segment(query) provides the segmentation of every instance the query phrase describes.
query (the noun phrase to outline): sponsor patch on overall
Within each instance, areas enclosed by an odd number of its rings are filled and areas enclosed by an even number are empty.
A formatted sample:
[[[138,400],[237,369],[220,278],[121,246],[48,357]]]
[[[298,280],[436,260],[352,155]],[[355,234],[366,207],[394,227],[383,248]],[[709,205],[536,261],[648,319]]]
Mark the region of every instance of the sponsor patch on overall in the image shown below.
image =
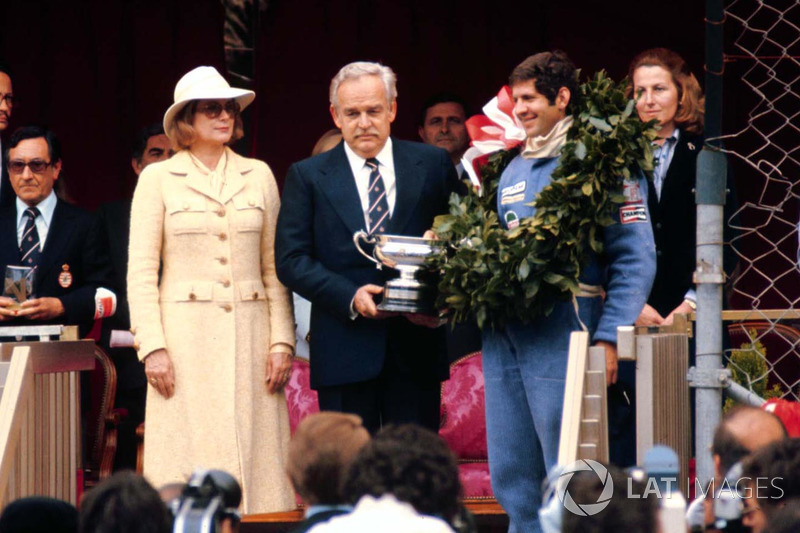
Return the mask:
[[[624,180],[623,185],[623,194],[625,198],[625,204],[641,203],[643,200],[641,190],[638,181],[634,180]]]
[[[508,229],[513,229],[519,226],[519,219],[517,214],[513,211],[509,211],[505,214],[504,218]]]
[[[523,181],[510,186],[505,187],[502,189],[500,194],[501,198],[501,205],[505,205],[524,201],[527,182]]]
[[[621,224],[638,223],[644,223],[648,222],[647,212],[645,206],[641,205],[635,206],[624,206],[620,208],[620,220]]]

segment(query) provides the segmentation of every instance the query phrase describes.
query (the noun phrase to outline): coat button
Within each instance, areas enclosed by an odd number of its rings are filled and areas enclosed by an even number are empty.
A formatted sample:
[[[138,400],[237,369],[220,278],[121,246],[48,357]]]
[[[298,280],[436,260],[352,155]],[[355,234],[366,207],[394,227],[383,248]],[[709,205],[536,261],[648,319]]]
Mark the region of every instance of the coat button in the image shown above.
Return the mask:
[[[133,345],[134,350],[139,351],[140,349],[140,343],[138,342],[134,342]]]
[[[224,232],[223,232],[219,234],[219,240],[221,241],[225,241],[227,238],[227,234]]]
[[[228,313],[232,311],[232,307],[230,304],[226,304],[222,306],[222,308],[225,312],[229,312]]]
[[[135,335],[137,330],[137,328],[135,327],[131,327],[129,330],[131,334]]]
[[[218,217],[224,217],[226,213],[225,209],[224,208],[220,208],[217,212]]]
[[[248,205],[251,207],[255,206],[255,201],[251,199],[250,201],[249,199]]]
[[[194,294],[193,292],[189,294],[189,300],[193,301],[197,299],[195,292]]]
[[[258,298],[259,294],[258,292],[254,292],[253,295],[253,300],[259,299]]]
[[[228,263],[228,259],[225,257],[220,257],[219,260],[220,264],[225,265]]]
[[[182,205],[182,209],[184,210],[188,210],[190,207],[191,206],[187,203],[185,203]]]
[[[659,221],[657,224],[656,222],[656,228],[658,229],[662,229],[662,225]]]
[[[230,287],[231,283],[229,279],[228,281],[227,279],[223,281],[222,282],[223,287],[227,288]]]

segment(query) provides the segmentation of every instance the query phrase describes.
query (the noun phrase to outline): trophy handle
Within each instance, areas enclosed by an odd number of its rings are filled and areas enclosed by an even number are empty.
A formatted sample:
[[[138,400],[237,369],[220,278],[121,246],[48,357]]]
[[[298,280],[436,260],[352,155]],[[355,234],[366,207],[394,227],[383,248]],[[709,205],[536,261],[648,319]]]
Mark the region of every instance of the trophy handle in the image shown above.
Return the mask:
[[[368,254],[361,248],[360,241],[364,240],[363,241],[367,244],[373,245],[377,242],[375,238],[368,235],[368,233],[363,230],[360,230],[353,235],[353,241],[356,248],[362,255],[377,265],[376,269],[381,270],[383,264],[372,256]]]

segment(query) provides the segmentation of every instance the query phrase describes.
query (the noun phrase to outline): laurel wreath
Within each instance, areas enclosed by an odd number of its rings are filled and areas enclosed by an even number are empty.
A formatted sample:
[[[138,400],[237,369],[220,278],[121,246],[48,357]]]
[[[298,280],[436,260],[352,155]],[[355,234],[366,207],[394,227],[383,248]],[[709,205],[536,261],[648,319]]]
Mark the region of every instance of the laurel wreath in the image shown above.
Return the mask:
[[[475,319],[480,327],[501,328],[510,321],[528,322],[551,312],[557,302],[571,300],[579,291],[579,276],[591,253],[602,254],[602,229],[614,223],[613,214],[624,201],[623,180],[636,178],[640,169],[650,176],[653,169],[652,141],[656,138],[655,122],[642,123],[634,112],[635,102],[624,95],[628,80],[616,83],[602,71],[579,86],[578,95],[572,95],[574,121],[550,184],[536,196],[536,215],[522,220],[518,227],[508,230],[503,228],[497,214],[496,198],[499,179],[503,170],[518,153],[517,149],[493,153],[481,171],[483,191],[480,195],[471,190],[465,196],[451,195],[448,214],[436,217],[433,228],[438,238],[450,242],[448,254],[430,258],[431,266],[441,272],[436,305],[439,309],[451,311],[454,323]]]

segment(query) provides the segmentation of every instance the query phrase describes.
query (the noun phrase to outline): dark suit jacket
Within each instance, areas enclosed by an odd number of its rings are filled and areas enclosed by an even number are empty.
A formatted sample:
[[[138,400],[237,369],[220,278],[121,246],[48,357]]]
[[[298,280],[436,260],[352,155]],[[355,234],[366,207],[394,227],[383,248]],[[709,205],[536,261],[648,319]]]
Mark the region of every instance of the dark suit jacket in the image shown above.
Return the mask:
[[[7,167],[7,162],[4,157],[2,167],[0,170],[0,207],[13,207],[16,196],[10,182]]]
[[[95,308],[95,291],[100,286],[111,288],[109,263],[106,252],[98,247],[93,239],[88,238],[92,222],[92,214],[58,199],[35,277],[34,297],[58,297],[65,308],[65,315],[48,322],[38,322],[22,319],[6,323],[2,325],[24,325],[57,324],[78,325],[82,336],[88,332],[93,323]],[[20,258],[16,235],[16,207],[0,209],[0,275],[4,275],[6,265],[19,265]],[[73,277],[68,287],[62,287],[57,279],[66,268]]]
[[[276,234],[276,264],[279,280],[312,303],[310,330],[313,336],[310,349],[312,388],[354,383],[375,378],[383,369],[388,343],[394,352],[403,354],[401,372],[441,381],[449,376],[442,328],[432,329],[415,326],[402,317],[385,320],[349,319],[350,304],[358,288],[369,283],[383,285],[391,271],[376,269],[376,265],[359,254],[353,243],[353,234],[365,228],[364,216],[355,182],[342,143],[330,151],[292,165],[285,183]],[[392,139],[396,179],[396,205],[386,233],[419,237],[431,226],[435,216],[446,212],[450,193],[458,188],[455,170],[445,151],[432,146]]]
[[[648,188],[648,204],[657,252],[657,273],[648,301],[664,318],[682,302],[687,291],[694,286],[692,278],[695,269],[696,245],[696,201],[694,192],[696,179],[696,162],[704,142],[703,137],[681,131],[679,139],[662,187],[661,200],[657,198],[654,185]],[[737,209],[730,172],[727,179],[729,193],[726,198],[724,236],[727,242],[733,237],[729,219]],[[726,245],[725,269],[729,274],[735,265],[735,257]]]
[[[144,365],[140,362],[134,349],[130,348],[110,348],[109,341],[112,330],[129,330],[131,326],[127,295],[127,285],[126,280],[127,272],[131,203],[129,199],[102,204],[96,211],[92,236],[101,248],[107,250],[111,262],[114,291],[117,296],[117,309],[114,315],[103,320],[100,344],[107,352],[115,364],[117,372],[119,390],[125,390],[147,386],[147,381],[144,371]]]

